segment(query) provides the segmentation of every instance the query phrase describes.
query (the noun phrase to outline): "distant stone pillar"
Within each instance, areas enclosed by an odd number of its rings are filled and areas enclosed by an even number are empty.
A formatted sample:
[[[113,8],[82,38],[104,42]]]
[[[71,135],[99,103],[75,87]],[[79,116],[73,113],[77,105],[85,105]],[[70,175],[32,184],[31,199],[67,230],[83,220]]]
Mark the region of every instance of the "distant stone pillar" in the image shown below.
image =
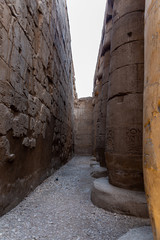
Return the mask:
[[[111,41],[112,19],[112,9],[111,7],[112,3],[107,2],[104,21],[102,36],[101,43],[98,60],[99,64],[98,68],[97,69],[97,75],[96,75],[99,81],[99,83],[98,90],[99,88],[98,95],[96,100],[97,106],[94,108],[97,109],[97,118],[95,117],[96,122],[95,129],[95,154],[97,161],[99,161],[101,166],[106,166],[105,157],[105,140],[106,118],[107,107],[108,89],[109,68],[110,64],[110,49]]]
[[[112,30],[111,51],[110,70],[108,94],[106,134],[106,161],[109,174],[109,182],[115,186],[132,190],[143,190],[142,158],[142,137],[143,87],[144,78],[143,77],[144,69],[143,71],[144,63],[144,38],[143,34],[144,30],[144,7],[145,5],[144,0],[132,1],[134,0],[115,0],[113,6],[113,25]]]
[[[146,193],[152,225],[154,237],[154,239],[160,239],[160,2],[155,0],[146,0],[145,21],[145,72],[144,95],[144,173],[145,187]]]
[[[103,57],[104,58],[103,67],[103,76],[101,82],[102,87],[101,85],[100,99],[100,103],[99,107],[100,107],[99,111],[99,115],[97,120],[97,124],[96,129],[97,127],[96,142],[96,159],[100,162],[101,166],[105,166],[106,168],[105,155],[105,138],[106,120],[107,107],[108,89],[108,83],[109,71],[110,53],[110,49],[107,51],[106,51]]]
[[[102,109],[101,104],[102,106],[102,94],[103,76],[103,70],[104,60],[104,56],[101,56],[99,60],[99,68],[97,76],[98,80],[97,79],[98,83],[97,88],[98,88],[97,105],[97,111],[96,126],[95,145],[95,155],[98,162],[100,162],[101,167],[102,166],[105,166],[105,157],[104,150],[105,146],[104,129],[105,125],[104,122]]]

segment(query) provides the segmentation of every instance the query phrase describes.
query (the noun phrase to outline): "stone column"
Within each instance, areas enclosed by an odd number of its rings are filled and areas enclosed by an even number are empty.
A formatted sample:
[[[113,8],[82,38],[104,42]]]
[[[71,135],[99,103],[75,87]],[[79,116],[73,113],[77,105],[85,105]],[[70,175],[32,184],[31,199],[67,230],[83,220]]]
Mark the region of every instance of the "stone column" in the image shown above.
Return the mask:
[[[108,81],[109,71],[110,53],[110,49],[107,51],[106,51],[103,57],[103,76],[101,80],[101,84],[100,101],[100,105],[99,114],[97,120],[97,124],[96,129],[97,127],[96,142],[96,159],[100,162],[101,166],[105,166],[106,168],[105,155],[105,138],[106,120],[107,106],[108,88]]]
[[[97,83],[96,90],[97,96],[95,96],[96,100],[95,102],[96,104],[95,108],[97,111],[95,116],[94,114],[95,122],[96,122],[95,127],[95,153],[97,161],[99,161],[101,166],[105,166],[106,168],[105,157],[105,140],[106,118],[107,107],[108,89],[108,79],[109,75],[110,55],[111,34],[112,26],[112,12],[111,3],[107,2],[107,3],[104,20],[102,35],[101,43],[99,52],[97,68],[97,74],[96,74],[98,85]]]
[[[112,29],[111,52],[109,86],[108,93],[107,116],[106,143],[106,161],[109,174],[109,182],[116,186],[132,190],[143,190],[142,158],[142,137],[143,87],[143,77],[144,53],[143,49],[144,45],[144,38],[143,34],[144,30],[144,0],[134,1],[128,0],[126,4],[126,0],[115,0],[113,6],[113,25]]]
[[[145,187],[149,208],[150,216],[152,224],[154,239],[160,239],[160,39],[160,2],[155,0],[146,0],[145,21],[145,72],[144,95],[144,173]]]

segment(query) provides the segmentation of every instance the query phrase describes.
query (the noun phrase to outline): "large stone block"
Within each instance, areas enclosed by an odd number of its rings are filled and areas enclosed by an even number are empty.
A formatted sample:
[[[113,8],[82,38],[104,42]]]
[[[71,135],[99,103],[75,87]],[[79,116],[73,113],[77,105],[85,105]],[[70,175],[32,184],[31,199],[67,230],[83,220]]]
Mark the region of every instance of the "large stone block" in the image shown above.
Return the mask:
[[[26,115],[21,113],[13,119],[13,127],[12,125],[13,131],[13,136],[16,137],[22,137],[23,135],[27,135],[27,131],[29,127],[29,117]]]
[[[117,97],[124,94],[138,93],[142,93],[143,92],[143,88],[144,70],[144,65],[142,64],[132,64],[134,65],[125,66],[116,70],[110,74],[110,80],[108,84],[108,97],[109,99],[112,98],[117,95]]]
[[[127,14],[138,11],[143,12],[144,12],[145,6],[145,0],[134,1],[130,0],[114,0],[113,11],[113,18],[114,22],[119,20],[122,17]]]
[[[144,39],[144,27],[142,23],[144,20],[144,13],[142,12],[135,12],[125,15],[118,20],[113,26],[112,31],[112,36],[111,51],[113,51],[117,48],[129,42],[135,41],[139,41]]]
[[[117,69],[126,66],[136,64],[143,64],[144,62],[144,42],[142,41],[134,41],[136,42],[131,42],[121,46],[115,51],[111,54],[110,71],[111,73]],[[136,52],[135,50],[136,48]]]
[[[10,74],[9,81],[12,86],[14,90],[15,91],[19,94],[23,95],[24,85],[24,80],[19,76],[21,75],[18,75],[15,71],[11,71]]]
[[[0,125],[0,135],[5,135],[12,127],[13,115],[10,110],[10,109],[7,108],[4,104],[0,103],[0,114],[1,118]]]
[[[40,110],[41,103],[39,99],[37,97],[33,97],[33,96],[29,94],[28,97],[28,113],[29,115],[34,117]]]

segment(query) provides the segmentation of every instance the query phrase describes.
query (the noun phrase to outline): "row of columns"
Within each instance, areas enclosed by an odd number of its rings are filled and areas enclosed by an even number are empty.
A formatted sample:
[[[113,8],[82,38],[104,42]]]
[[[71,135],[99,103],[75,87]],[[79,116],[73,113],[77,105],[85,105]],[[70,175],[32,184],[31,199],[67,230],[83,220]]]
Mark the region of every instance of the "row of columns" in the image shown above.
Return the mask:
[[[101,42],[95,76],[94,83],[94,152],[103,167],[106,163],[109,175],[109,182],[114,186],[130,190],[143,191],[144,183],[154,235],[154,239],[160,239],[160,205],[159,201],[160,191],[160,83],[159,79],[160,75],[160,3],[156,0],[140,0],[136,1],[130,0],[108,0],[106,10]],[[144,29],[144,21],[145,23],[145,32]],[[144,162],[142,160],[144,155]]]
[[[139,190],[143,190],[142,157],[142,135],[143,109],[144,57],[144,7],[145,5],[144,0],[134,1],[129,1],[126,5],[126,0],[109,0],[107,4],[100,48],[96,72],[95,75],[95,98],[94,125],[95,133],[94,135],[95,143],[94,147],[96,156],[102,165],[106,164],[108,169],[110,183],[116,186],[129,189]]]

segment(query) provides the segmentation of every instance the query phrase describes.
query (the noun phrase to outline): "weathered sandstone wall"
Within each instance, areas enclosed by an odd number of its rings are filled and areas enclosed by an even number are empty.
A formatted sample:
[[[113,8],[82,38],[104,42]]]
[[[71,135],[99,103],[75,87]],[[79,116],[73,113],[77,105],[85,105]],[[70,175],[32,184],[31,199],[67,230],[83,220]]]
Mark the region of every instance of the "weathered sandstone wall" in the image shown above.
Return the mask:
[[[65,0],[58,1],[50,0],[1,0],[0,3],[0,117],[0,197],[0,214],[2,214],[17,204],[22,198],[56,169],[66,162],[72,153],[73,141],[72,129],[73,123],[73,73],[69,26]]]
[[[145,21],[145,70],[144,93],[144,139],[143,143],[144,151],[144,171],[145,189],[149,208],[150,216],[154,238],[156,240],[160,239],[160,181],[160,73],[159,69],[160,63],[160,23],[160,5],[159,1],[153,0],[146,0]]]
[[[74,106],[74,153],[78,155],[92,155],[93,153],[93,114],[92,97],[87,97],[89,98],[81,98],[76,100]]]

